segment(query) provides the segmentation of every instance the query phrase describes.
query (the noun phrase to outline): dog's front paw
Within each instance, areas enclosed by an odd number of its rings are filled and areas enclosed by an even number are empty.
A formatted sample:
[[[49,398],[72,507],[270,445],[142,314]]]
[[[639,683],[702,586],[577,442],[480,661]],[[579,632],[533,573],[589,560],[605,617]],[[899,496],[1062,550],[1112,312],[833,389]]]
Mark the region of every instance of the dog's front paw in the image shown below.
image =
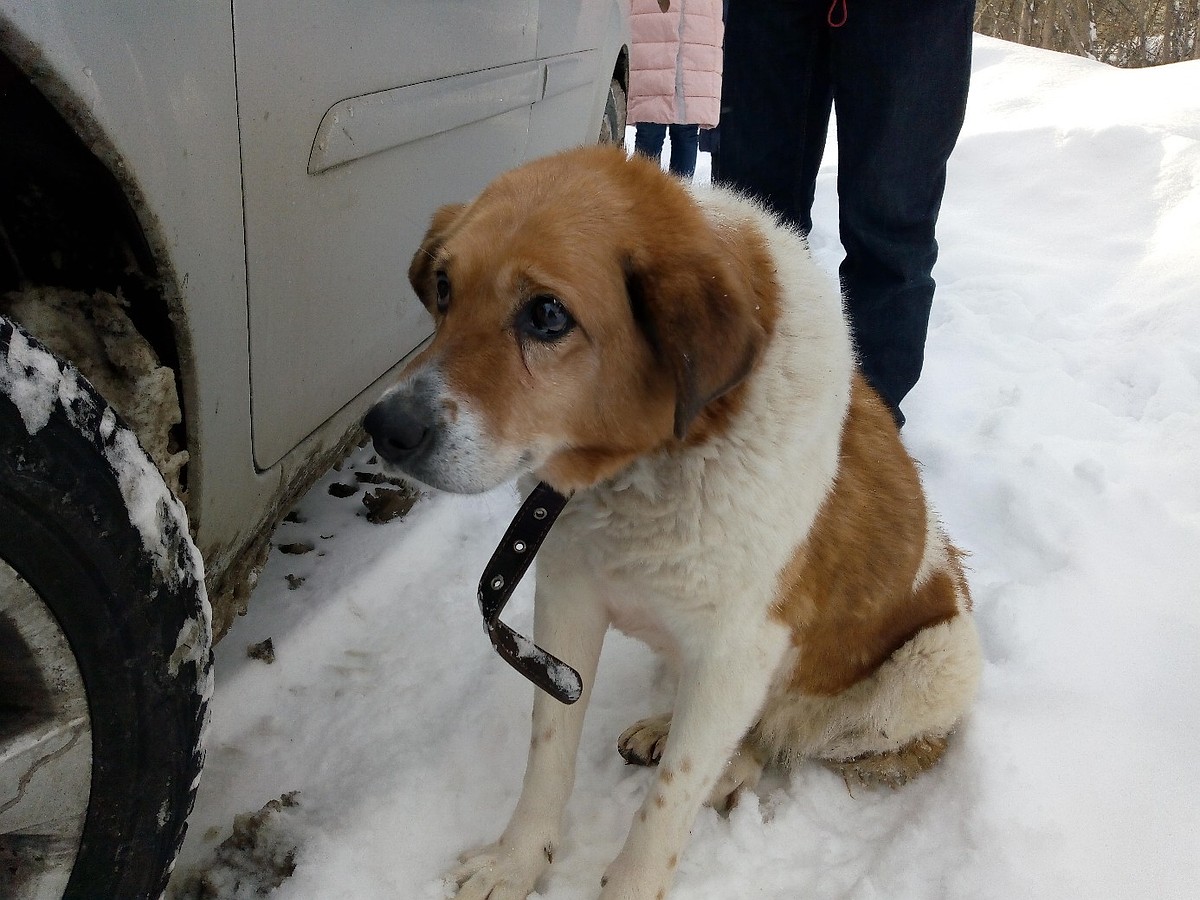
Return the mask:
[[[669,878],[651,879],[645,873],[631,872],[617,859],[609,868],[601,881],[601,891],[599,900],[664,900],[670,888]]]
[[[456,900],[524,900],[534,888],[536,882],[552,861],[553,849],[548,843],[545,847],[524,849],[506,846],[502,840],[459,856],[459,865],[446,874],[446,882],[457,886]]]

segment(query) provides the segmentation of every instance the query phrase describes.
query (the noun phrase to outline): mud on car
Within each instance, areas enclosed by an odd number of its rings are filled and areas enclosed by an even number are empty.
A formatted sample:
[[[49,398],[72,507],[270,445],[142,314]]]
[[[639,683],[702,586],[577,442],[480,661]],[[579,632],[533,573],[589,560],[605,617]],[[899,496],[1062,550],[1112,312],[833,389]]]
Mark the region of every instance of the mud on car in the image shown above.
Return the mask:
[[[203,761],[202,739],[212,687],[211,645],[243,610],[275,525],[297,497],[361,438],[357,424],[366,407],[432,329],[425,312],[410,296],[405,269],[431,212],[442,203],[468,199],[503,169],[567,146],[623,137],[628,40],[622,0],[338,3],[313,0],[170,4],[68,0],[0,0],[0,897],[158,897],[183,837]]]

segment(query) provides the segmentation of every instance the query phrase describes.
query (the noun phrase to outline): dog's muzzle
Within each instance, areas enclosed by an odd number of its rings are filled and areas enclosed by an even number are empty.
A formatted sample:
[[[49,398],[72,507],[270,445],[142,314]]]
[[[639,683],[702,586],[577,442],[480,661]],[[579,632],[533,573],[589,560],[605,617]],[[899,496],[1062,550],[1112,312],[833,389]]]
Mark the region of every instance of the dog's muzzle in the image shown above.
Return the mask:
[[[387,468],[427,487],[454,493],[476,493],[487,490],[515,475],[511,465],[481,433],[476,419],[460,404],[449,399],[436,370],[427,368],[386,392],[368,412],[363,423],[378,455]]]
[[[417,395],[394,391],[380,399],[369,411],[362,424],[372,440],[374,448],[384,462],[407,471],[407,464],[419,458],[429,443],[434,427],[434,417],[432,407]]]

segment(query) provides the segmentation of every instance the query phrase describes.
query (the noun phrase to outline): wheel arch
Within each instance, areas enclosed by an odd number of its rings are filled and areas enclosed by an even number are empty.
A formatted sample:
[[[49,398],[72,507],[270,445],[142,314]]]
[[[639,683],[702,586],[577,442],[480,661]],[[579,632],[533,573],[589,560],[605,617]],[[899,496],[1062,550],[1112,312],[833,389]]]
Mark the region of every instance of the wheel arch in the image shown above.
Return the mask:
[[[613,76],[621,85],[628,94],[630,74],[630,65],[629,48],[627,44],[623,44],[620,49],[615,67]]]
[[[180,289],[162,231],[130,166],[84,103],[44,60],[37,49],[0,18],[0,127],[7,136],[0,140],[0,295],[34,285],[85,291],[104,291],[124,298],[131,323],[173,375],[182,421],[171,431],[180,448],[189,448],[190,347]],[[186,502],[187,464],[180,471],[181,498]]]

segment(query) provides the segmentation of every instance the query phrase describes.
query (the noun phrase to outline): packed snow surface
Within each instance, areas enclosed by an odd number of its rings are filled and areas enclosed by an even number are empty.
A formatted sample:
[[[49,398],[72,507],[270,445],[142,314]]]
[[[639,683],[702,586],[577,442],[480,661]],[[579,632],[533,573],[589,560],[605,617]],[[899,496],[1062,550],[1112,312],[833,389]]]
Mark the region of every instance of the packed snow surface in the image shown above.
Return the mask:
[[[939,766],[900,791],[849,790],[835,774],[814,764],[767,780],[725,819],[706,809],[697,820],[673,896],[687,900],[830,898],[1182,898],[1200,894],[1200,436],[1200,61],[1133,72],[978,37],[969,115],[950,168],[926,371],[907,402],[904,440],[923,465],[928,490],[954,540],[967,550],[986,660],[979,700]],[[532,688],[493,653],[480,629],[475,583],[518,503],[510,488],[474,498],[438,496],[421,501],[406,518],[375,527],[356,514],[357,501],[330,498],[327,484],[354,474],[331,472],[298,507],[304,523],[282,525],[276,542],[310,540],[318,550],[300,557],[273,552],[249,608],[218,650],[218,680],[208,764],[180,869],[203,865],[239,815],[295,789],[300,802],[281,828],[296,845],[295,872],[270,895],[281,900],[444,897],[440,876],[460,851],[498,836],[521,789]],[[592,899],[649,781],[646,771],[624,766],[614,747],[623,727],[664,707],[650,651],[614,633],[606,647],[586,727],[566,834],[538,896],[554,900]],[[820,176],[812,246],[823,267],[836,270],[836,149],[831,146]],[[504,617],[520,632],[532,633],[529,583],[520,587]],[[246,657],[245,647],[271,636],[277,652],[273,666]],[[348,464],[369,469],[367,449]]]

